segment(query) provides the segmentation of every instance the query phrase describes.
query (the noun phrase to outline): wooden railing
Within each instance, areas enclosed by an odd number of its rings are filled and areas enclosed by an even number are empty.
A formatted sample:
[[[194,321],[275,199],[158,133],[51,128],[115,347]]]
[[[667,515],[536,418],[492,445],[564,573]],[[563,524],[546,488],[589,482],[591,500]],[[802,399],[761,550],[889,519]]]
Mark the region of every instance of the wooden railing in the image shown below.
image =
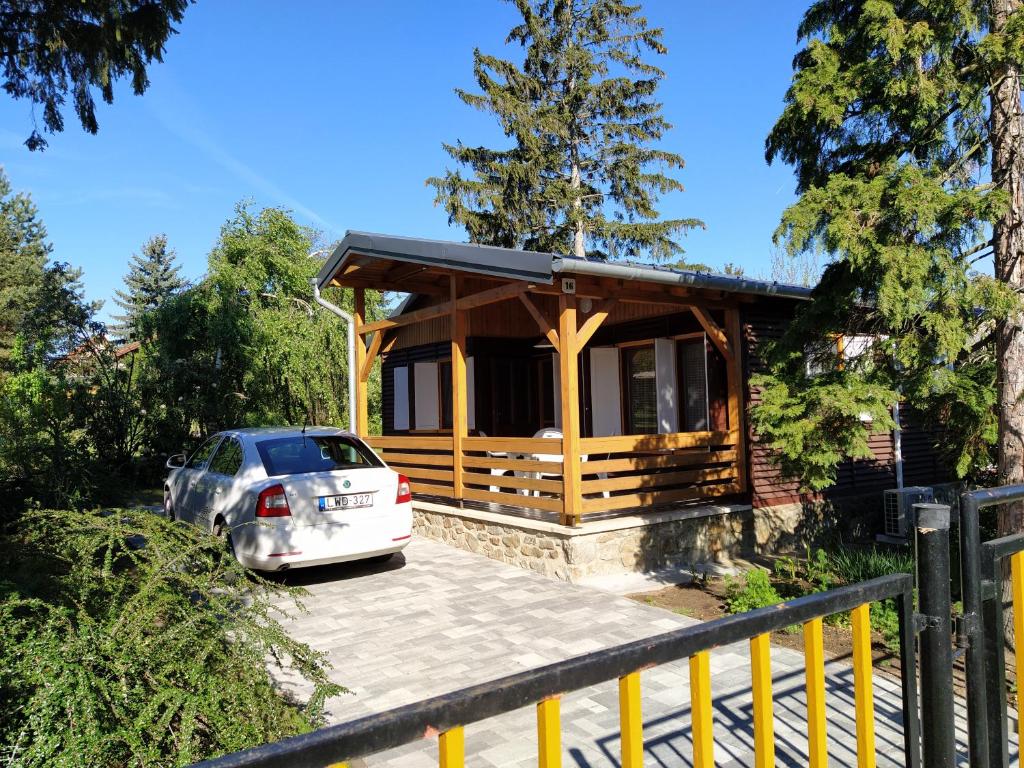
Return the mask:
[[[736,493],[740,490],[736,436],[728,432],[697,432],[686,433],[585,438],[581,440],[582,510],[584,515],[710,498]],[[563,513],[562,440],[558,438],[468,437],[462,439],[462,486],[465,500]],[[367,440],[393,469],[409,476],[415,494],[454,498],[453,439],[449,436],[404,436],[371,437]]]
[[[695,432],[668,434],[587,438],[581,439],[581,456],[587,457],[581,464],[584,515],[623,509],[652,506],[726,495],[738,492],[738,458],[736,437],[728,432]]]
[[[388,465],[409,478],[412,492],[419,494],[447,497],[453,496],[453,440],[451,436],[380,436],[367,438],[367,441]]]
[[[468,437],[463,440],[463,470],[464,499],[561,513],[563,508],[562,499],[562,440],[558,438],[510,438]]]

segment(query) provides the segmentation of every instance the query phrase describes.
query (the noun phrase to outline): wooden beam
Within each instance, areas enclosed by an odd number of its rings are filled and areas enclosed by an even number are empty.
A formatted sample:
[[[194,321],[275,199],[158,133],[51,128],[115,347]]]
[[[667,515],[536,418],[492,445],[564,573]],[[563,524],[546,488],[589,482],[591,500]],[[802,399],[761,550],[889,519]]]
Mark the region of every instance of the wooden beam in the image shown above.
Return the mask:
[[[462,501],[464,490],[463,459],[463,439],[468,436],[468,420],[467,375],[465,354],[466,348],[466,319],[465,310],[461,308],[458,298],[458,278],[454,275],[450,275],[450,307],[451,351],[453,426],[452,432],[453,444],[453,496],[458,501]]]
[[[563,294],[559,298],[559,353],[561,396],[563,477],[562,522],[567,525],[576,525],[581,522],[582,510],[582,474],[580,464],[580,437],[578,369],[577,320],[575,296]]]
[[[536,322],[541,331],[547,338],[552,345],[557,354],[559,351],[560,347],[558,334],[540,311],[526,293],[520,293],[519,298],[522,303]]]
[[[374,334],[368,349],[366,352],[366,356],[360,369],[360,380],[367,383],[372,370],[373,364],[381,348],[384,332],[379,331]]]
[[[732,350],[726,332],[705,312],[703,308],[696,306],[691,306],[690,308],[693,314],[700,323],[711,340],[722,354],[726,361],[730,362],[732,358]]]
[[[610,298],[597,307],[580,328],[577,332],[577,349],[583,349],[597,330],[606,319],[617,302],[617,298]]]
[[[467,310],[509,299],[521,295],[531,287],[529,283],[517,281],[486,290],[458,299],[457,308],[463,310]]]
[[[741,323],[738,309],[728,309],[725,314],[725,323],[731,349],[733,353],[727,360],[727,377],[729,429],[733,436],[737,458],[737,478],[736,483],[740,492],[745,492],[748,487],[748,458],[746,447],[745,398],[742,357],[743,344]]]
[[[356,410],[355,419],[357,436],[367,437],[368,429],[367,383],[360,374],[355,377],[356,395]],[[363,288],[355,288],[354,293],[354,309],[353,316],[357,330],[365,321],[365,296]],[[365,340],[358,332],[355,338],[355,359],[356,371],[361,374],[367,355]]]
[[[411,312],[405,313],[368,324],[357,324],[357,334],[362,336],[373,332],[395,328],[450,314],[451,310],[450,301]],[[355,289],[361,292],[363,289]]]
[[[399,327],[446,315],[453,316],[453,304],[450,300],[442,303],[371,323],[357,326],[357,334],[364,335],[376,331]],[[457,301],[457,309],[467,310],[515,297],[530,288],[530,284],[526,283],[516,282],[479,292],[462,298]]]

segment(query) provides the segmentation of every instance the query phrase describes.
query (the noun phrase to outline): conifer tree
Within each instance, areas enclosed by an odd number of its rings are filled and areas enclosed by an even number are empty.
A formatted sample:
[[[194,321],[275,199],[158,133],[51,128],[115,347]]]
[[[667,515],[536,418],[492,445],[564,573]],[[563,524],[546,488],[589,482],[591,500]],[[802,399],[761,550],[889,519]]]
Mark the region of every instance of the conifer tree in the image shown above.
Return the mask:
[[[176,264],[176,252],[167,246],[166,235],[158,235],[149,239],[144,245],[140,254],[133,254],[128,273],[124,279],[127,290],[115,290],[114,303],[124,311],[123,315],[113,317],[116,323],[111,330],[122,338],[138,339],[139,333],[139,321],[145,314],[158,309],[171,297],[185,287],[186,282],[180,275],[180,265]]]
[[[655,94],[664,72],[644,59],[646,54],[665,54],[662,29],[650,28],[637,5],[618,0],[512,0],[523,20],[510,32],[506,42],[520,44],[525,54],[521,64],[474,50],[474,74],[481,93],[455,91],[464,103],[496,116],[513,146],[501,150],[459,143],[444,148],[467,173],[457,169],[426,181],[436,189],[436,203],[447,210],[450,222],[465,226],[471,242],[603,258],[630,257],[665,259],[682,253],[675,237],[703,223],[695,219],[660,220],[655,206],[660,195],[683,188],[671,173],[684,167],[681,156],[655,146],[669,128]]]
[[[12,186],[0,167],[0,364],[8,359],[17,333],[26,312],[33,303],[42,283],[45,266],[50,252],[46,230],[30,197],[23,193],[12,193]]]
[[[817,1],[810,6],[797,33],[805,45],[793,61],[795,71],[782,114],[767,140],[767,160],[780,159],[795,166],[800,199],[785,212],[776,238],[794,255],[820,249],[828,258],[819,287],[773,352],[770,372],[756,381],[764,388],[762,404],[753,410],[755,426],[774,445],[784,466],[811,488],[828,486],[843,458],[869,455],[864,417],[869,414],[875,431],[893,427],[888,407],[902,399],[944,432],[938,446],[948,448],[960,475],[973,475],[997,458],[1000,483],[1024,482],[1024,332],[1019,295],[1024,279],[1024,166],[1020,68],[1024,53],[1024,19],[1017,0],[878,0],[851,2]],[[874,339],[840,365],[834,360],[836,335],[860,335]],[[1004,510],[999,523],[1003,531],[1022,529],[1020,510]]]

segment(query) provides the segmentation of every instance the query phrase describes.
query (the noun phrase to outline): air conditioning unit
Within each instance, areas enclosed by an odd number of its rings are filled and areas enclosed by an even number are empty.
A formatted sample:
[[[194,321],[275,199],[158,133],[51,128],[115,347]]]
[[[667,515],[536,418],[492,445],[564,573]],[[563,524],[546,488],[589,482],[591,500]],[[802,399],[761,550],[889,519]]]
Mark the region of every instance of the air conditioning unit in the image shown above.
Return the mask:
[[[885,536],[895,538],[904,539],[908,538],[913,521],[912,508],[914,504],[923,503],[932,503],[934,499],[934,492],[931,487],[923,486],[915,486],[899,489],[884,490],[884,530]]]

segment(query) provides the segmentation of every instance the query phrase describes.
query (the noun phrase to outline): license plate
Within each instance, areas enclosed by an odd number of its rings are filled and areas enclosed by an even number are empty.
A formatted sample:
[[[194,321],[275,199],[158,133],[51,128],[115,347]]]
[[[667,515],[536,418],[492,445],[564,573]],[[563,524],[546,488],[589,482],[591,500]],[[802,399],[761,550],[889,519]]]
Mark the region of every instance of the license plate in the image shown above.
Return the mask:
[[[332,511],[342,509],[362,508],[372,506],[373,502],[373,493],[360,493],[358,494],[350,494],[322,497],[318,499],[320,511]]]

